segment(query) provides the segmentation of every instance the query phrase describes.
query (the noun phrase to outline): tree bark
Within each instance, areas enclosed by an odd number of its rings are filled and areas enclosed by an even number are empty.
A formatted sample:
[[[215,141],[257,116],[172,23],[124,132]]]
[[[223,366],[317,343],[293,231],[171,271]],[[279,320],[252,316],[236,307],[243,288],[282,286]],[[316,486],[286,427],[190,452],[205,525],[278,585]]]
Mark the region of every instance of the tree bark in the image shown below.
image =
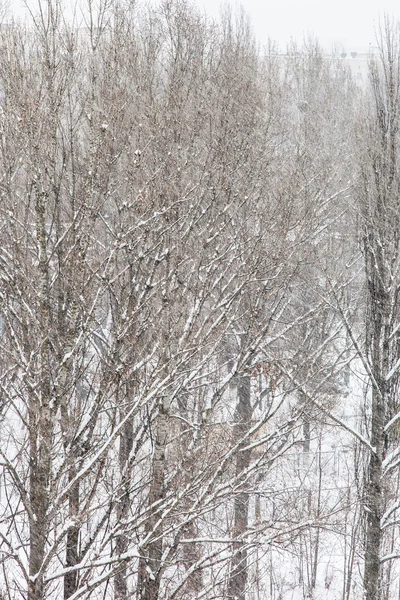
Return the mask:
[[[117,514],[118,522],[121,523],[125,521],[128,515],[130,504],[130,495],[129,491],[131,483],[131,479],[129,469],[129,460],[133,445],[133,420],[129,419],[124,426],[120,437],[119,458],[119,465],[121,473],[121,492],[118,503],[117,510]],[[125,561],[114,578],[115,600],[128,600],[127,572],[127,567]],[[117,555],[121,555],[128,551],[129,541],[127,536],[122,533],[116,538],[116,551]],[[123,418],[124,414],[120,416]]]
[[[42,569],[48,532],[48,514],[51,471],[52,462],[51,457],[51,452],[53,432],[53,418],[51,404],[51,390],[49,333],[51,325],[50,319],[49,280],[46,240],[45,211],[46,196],[39,187],[39,182],[35,182],[36,191],[37,247],[39,258],[40,282],[40,326],[41,348],[39,360],[40,378],[40,385],[38,395],[32,393],[29,402],[29,433],[30,453],[29,496],[31,513],[29,519],[30,539],[28,600],[42,600],[44,596],[44,585]]]
[[[79,544],[80,526],[76,524],[72,524],[68,529],[67,533],[65,566],[68,568],[77,565],[79,561]],[[70,518],[74,520],[78,517],[80,508],[80,496],[79,483],[76,483],[71,489],[68,495],[69,514]],[[79,571],[73,571],[66,574],[64,578],[64,598],[65,600],[72,596],[78,589]],[[76,470],[75,466],[71,466],[69,473],[69,483],[76,477]]]
[[[158,600],[161,578],[161,565],[163,546],[162,528],[160,505],[164,496],[165,470],[165,455],[168,427],[168,412],[162,399],[159,404],[159,411],[156,419],[153,460],[152,465],[152,477],[150,486],[148,503],[151,513],[146,523],[145,534],[149,538],[143,549],[142,557],[139,562],[138,589],[137,597],[141,600]]]
[[[251,414],[250,391],[250,376],[245,375],[238,378],[237,392],[238,398],[235,414],[235,424],[234,435],[237,441],[243,440],[239,445],[236,457],[236,463],[235,468],[236,472],[237,484],[240,485],[240,481],[244,473],[250,464],[251,454],[251,450],[242,450],[248,444],[248,440],[244,439],[250,427]],[[248,575],[248,563],[247,565],[248,554],[245,541],[234,541],[233,546],[233,556],[231,562],[227,596],[231,600],[245,600]],[[242,538],[246,533],[248,528],[249,506],[249,501],[250,497],[249,492],[245,490],[246,484],[244,484],[244,489],[235,496],[234,503],[234,525],[232,533],[234,540]]]

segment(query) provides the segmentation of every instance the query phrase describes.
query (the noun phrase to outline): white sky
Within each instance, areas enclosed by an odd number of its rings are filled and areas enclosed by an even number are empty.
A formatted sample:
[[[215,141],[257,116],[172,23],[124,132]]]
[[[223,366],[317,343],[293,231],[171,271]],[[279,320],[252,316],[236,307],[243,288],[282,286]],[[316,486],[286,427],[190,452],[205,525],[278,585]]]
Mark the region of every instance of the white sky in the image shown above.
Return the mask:
[[[263,43],[270,37],[279,43],[282,50],[292,37],[300,43],[308,33],[314,34],[320,41],[327,51],[331,51],[334,46],[349,51],[368,51],[370,45],[375,46],[375,31],[381,17],[386,13],[391,17],[400,18],[400,0],[242,0],[241,4],[250,16],[258,39]],[[219,5],[219,0],[196,0],[197,4],[214,16],[218,15]]]
[[[400,19],[400,0],[240,0],[230,0],[227,2],[236,5],[241,4],[251,18],[256,36],[261,43],[266,43],[269,37],[278,42],[282,51],[292,37],[300,43],[309,34],[316,36],[327,51],[335,47],[339,50],[367,52],[370,46],[375,46],[375,31],[384,12],[391,17]],[[218,16],[221,4],[220,0],[192,0],[212,16]],[[23,14],[22,8],[23,0],[0,0],[0,6],[5,2],[9,4],[11,11],[19,16]],[[32,8],[37,7],[37,0],[25,0]],[[73,4],[76,0],[62,0],[64,5]]]

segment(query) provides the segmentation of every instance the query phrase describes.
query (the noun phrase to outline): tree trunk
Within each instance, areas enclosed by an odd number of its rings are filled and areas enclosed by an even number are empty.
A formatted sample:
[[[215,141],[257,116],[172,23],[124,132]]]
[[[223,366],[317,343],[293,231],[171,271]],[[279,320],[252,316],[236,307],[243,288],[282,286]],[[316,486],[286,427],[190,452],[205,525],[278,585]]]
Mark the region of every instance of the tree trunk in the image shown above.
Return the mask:
[[[186,570],[188,570],[196,564],[201,559],[201,548],[199,544],[195,542],[182,544],[183,558]],[[193,571],[185,587],[185,591],[189,594],[189,597],[197,597],[203,588],[203,577],[201,568],[198,568]],[[183,537],[190,539],[198,537],[198,531],[195,522],[191,521],[183,528],[182,533]]]
[[[161,577],[161,563],[163,548],[162,526],[160,505],[164,496],[165,468],[165,454],[168,426],[168,413],[162,399],[159,404],[159,410],[156,420],[153,461],[152,462],[152,478],[150,486],[148,503],[151,513],[146,524],[145,535],[148,539],[143,549],[142,557],[139,562],[138,589],[137,597],[141,600],[158,600]]]
[[[385,436],[384,427],[393,401],[385,377],[389,370],[392,351],[389,343],[391,332],[389,323],[392,300],[388,291],[390,285],[386,280],[386,269],[384,252],[378,237],[385,238],[381,228],[385,218],[382,198],[378,195],[375,208],[380,227],[376,230],[374,225],[367,225],[365,240],[365,266],[368,285],[367,289],[368,311],[367,338],[366,347],[372,376],[371,381],[372,392],[370,441],[373,449],[370,454],[364,482],[366,521],[364,591],[366,600],[381,600],[380,579],[380,560],[382,540],[381,521],[383,509],[382,468],[385,449]]]
[[[117,517],[119,523],[124,522],[128,515],[130,504],[130,496],[129,491],[131,483],[131,479],[129,469],[129,460],[133,445],[133,419],[129,419],[124,426],[120,436],[119,459],[119,465],[121,473],[121,491],[117,508]],[[127,575],[127,567],[124,561],[114,580],[115,600],[128,600]],[[125,534],[119,534],[116,540],[116,551],[117,555],[122,555],[128,551],[129,540]],[[121,414],[121,418],[124,418],[124,414]]]
[[[79,541],[80,529],[79,525],[75,524],[69,527],[67,532],[66,551],[66,558],[65,565],[67,568],[77,565],[79,561]],[[68,495],[69,515],[73,520],[78,518],[80,506],[80,502],[79,483],[76,483],[71,489]],[[64,578],[64,598],[65,600],[72,596],[78,589],[79,572],[74,570],[73,572],[67,573]],[[69,483],[76,477],[76,469],[74,465],[69,469]]]
[[[247,553],[246,543],[241,541],[233,542],[233,556],[231,562],[227,597],[231,600],[245,600],[248,574]],[[250,393],[250,376],[239,376],[237,389],[238,399],[235,414],[235,422],[234,435],[237,441],[244,438],[250,427],[251,412]],[[248,527],[249,503],[249,493],[244,489],[235,496],[234,503],[234,521],[233,536],[234,540],[242,538],[246,534]],[[249,442],[246,438],[239,446],[237,451],[235,468],[236,472],[237,484],[240,485],[240,480],[243,474],[249,466],[251,457],[251,450],[242,450]]]
[[[30,473],[29,480],[30,486],[29,495],[31,514],[29,519],[30,539],[28,600],[43,600],[44,593],[43,573],[40,572],[43,563],[48,532],[48,516],[51,470],[52,463],[51,454],[53,431],[53,418],[51,406],[51,381],[49,332],[51,325],[50,319],[49,280],[47,253],[47,235],[45,223],[45,210],[46,196],[39,187],[39,182],[35,182],[36,188],[37,247],[39,258],[40,280],[40,326],[41,348],[39,360],[40,378],[39,395],[32,394],[29,403]]]
[[[203,588],[203,575],[201,567],[192,570],[196,564],[200,561],[202,554],[201,544],[195,541],[182,544],[182,552],[184,565],[186,570],[191,572],[184,589],[189,598],[197,596]],[[191,419],[188,409],[188,404],[189,400],[187,394],[182,394],[179,404],[179,408],[182,419],[181,426],[181,438],[182,442],[181,451],[183,459],[181,466],[184,477],[184,484],[188,485],[193,474],[196,468],[196,463],[193,457],[195,453],[193,448],[189,450],[190,443],[186,438],[185,432],[186,428],[186,422]],[[182,537],[187,539],[194,540],[200,536],[197,519],[191,519],[182,528]],[[193,497],[188,493],[184,499],[184,514],[190,514],[193,501]]]
[[[378,397],[378,393],[373,392],[372,426],[371,445],[376,448],[376,452],[371,452],[366,476],[365,487],[366,527],[365,557],[364,587],[366,600],[379,600],[381,596],[380,593],[380,565],[381,543],[381,528],[380,524],[382,515],[382,446],[383,424],[383,404],[382,399]]]
[[[47,534],[47,516],[49,501],[49,476],[50,470],[49,435],[49,426],[47,422],[43,422],[39,424],[39,444],[31,443],[30,478],[30,503],[32,514],[29,524],[30,528],[30,539],[29,572],[30,577],[28,593],[28,600],[42,600],[44,597],[43,574],[39,575],[45,554],[45,549]]]

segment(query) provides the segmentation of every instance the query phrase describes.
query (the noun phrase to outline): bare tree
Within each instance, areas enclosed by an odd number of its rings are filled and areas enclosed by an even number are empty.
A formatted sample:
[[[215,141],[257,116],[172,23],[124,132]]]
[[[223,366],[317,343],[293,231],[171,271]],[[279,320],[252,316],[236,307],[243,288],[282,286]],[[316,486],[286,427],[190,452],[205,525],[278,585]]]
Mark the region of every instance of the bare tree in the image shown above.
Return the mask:
[[[301,532],[320,525],[329,512],[295,513],[295,497],[290,490],[277,502],[272,481],[284,469],[287,452],[303,447],[302,422],[315,417],[310,406],[329,404],[326,391],[341,365],[329,363],[326,357],[342,331],[321,299],[325,288],[309,263],[316,258],[316,242],[326,242],[325,221],[334,222],[338,215],[333,201],[344,196],[337,154],[330,156],[336,124],[330,122],[324,89],[335,90],[332,68],[319,55],[277,58],[273,50],[262,59],[245,18],[226,13],[221,23],[210,23],[185,1],[167,1],[157,8],[138,10],[107,2],[88,9],[84,31],[66,25],[57,2],[42,4],[30,30],[18,26],[0,32],[5,57],[0,66],[4,97],[1,116],[1,280],[2,349],[7,360],[0,374],[4,408],[3,430],[9,443],[0,450],[8,497],[0,504],[8,529],[1,539],[12,578],[7,584],[34,600],[54,597],[139,599],[213,597],[219,593],[244,600],[255,579],[253,562],[257,554],[262,565],[271,548],[294,547]],[[320,102],[324,112],[320,122],[311,117]]]
[[[366,298],[365,332],[366,336],[364,361],[369,381],[371,400],[369,412],[371,450],[369,454],[365,478],[365,565],[364,584],[366,599],[371,600],[382,598],[384,593],[381,576],[381,553],[384,546],[382,524],[388,525],[388,515],[393,513],[394,508],[385,507],[385,479],[398,463],[390,457],[393,446],[393,427],[397,420],[398,367],[399,361],[397,334],[399,314],[398,285],[399,274],[398,171],[399,67],[399,35],[398,26],[385,19],[379,40],[379,56],[372,58],[370,66],[371,90],[368,105],[368,115],[364,124],[365,139],[360,167],[360,178],[358,195],[362,228],[362,248],[365,262]]]

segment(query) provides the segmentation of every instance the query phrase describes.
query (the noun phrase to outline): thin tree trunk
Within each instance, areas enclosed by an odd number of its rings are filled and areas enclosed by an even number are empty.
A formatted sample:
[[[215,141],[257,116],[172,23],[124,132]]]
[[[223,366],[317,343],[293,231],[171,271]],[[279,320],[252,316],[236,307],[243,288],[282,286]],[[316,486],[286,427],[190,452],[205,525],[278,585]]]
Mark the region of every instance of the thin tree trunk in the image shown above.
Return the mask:
[[[74,419],[73,408],[69,409],[67,398],[68,381],[71,376],[72,365],[70,360],[64,361],[64,356],[72,355],[77,315],[77,306],[73,301],[69,315],[70,321],[68,328],[61,315],[59,318],[60,338],[64,340],[63,354],[58,359],[64,363],[60,371],[59,386],[59,399],[64,437],[64,448],[66,453],[71,452],[72,465],[69,467],[68,478],[69,483],[75,479],[77,472],[77,463],[79,459],[79,453],[73,442],[73,425]],[[68,514],[72,523],[67,531],[65,567],[73,567],[79,563],[79,549],[80,527],[79,523],[80,501],[80,485],[78,481],[71,488],[68,494]],[[78,590],[79,571],[73,571],[64,575],[64,600],[72,596]],[[75,389],[75,394],[79,392]]]
[[[39,397],[32,395],[29,405],[30,476],[30,485],[29,494],[31,513],[29,521],[30,537],[28,600],[42,600],[44,596],[44,588],[43,575],[40,571],[43,563],[48,532],[48,515],[51,471],[51,452],[53,432],[53,420],[51,405],[51,383],[49,353],[50,308],[49,295],[49,280],[46,241],[47,237],[45,223],[45,208],[46,196],[37,184],[36,216],[37,220],[37,239],[39,258],[40,280],[40,334],[41,338],[40,367],[41,378],[40,382]]]
[[[201,549],[198,543],[194,542],[186,543],[182,545],[183,556],[185,567],[188,570],[201,559]],[[185,591],[189,594],[189,597],[196,596],[200,593],[203,588],[203,581],[202,570],[198,567],[191,575],[185,587]],[[198,537],[198,531],[195,522],[191,521],[183,529],[182,534],[185,538],[192,539]]]
[[[315,529],[314,548],[312,564],[311,585],[312,594],[316,587],[317,580],[317,576],[319,557],[320,535],[320,527],[317,526]],[[315,516],[318,522],[319,521],[321,509],[321,495],[322,487],[323,467],[321,462],[322,448],[321,441],[321,437],[318,446],[318,469],[319,473],[318,484],[317,499],[316,512]],[[310,518],[312,518],[312,514],[310,513]]]
[[[120,436],[119,459],[119,465],[121,473],[121,492],[117,509],[117,517],[119,523],[124,522],[128,515],[130,504],[130,491],[131,479],[129,471],[129,460],[133,445],[133,419],[129,419],[124,426]],[[115,600],[128,600],[127,574],[127,567],[124,562],[114,579]],[[122,533],[116,538],[116,551],[117,555],[121,555],[127,552],[129,544],[129,540],[126,535]],[[123,418],[124,414],[120,416]]]
[[[246,545],[244,542],[234,542],[233,547],[234,553],[231,562],[230,571],[230,575],[228,583],[228,599],[245,600],[248,575],[248,566],[247,562],[248,556]],[[250,393],[250,378],[248,375],[239,377],[237,389],[238,397],[237,405],[235,413],[235,426],[234,435],[236,440],[239,440],[245,436],[250,427],[251,412]],[[234,500],[234,518],[233,539],[241,538],[246,534],[248,527],[249,505],[249,494],[245,489],[237,494]],[[249,467],[251,456],[251,450],[242,450],[248,442],[245,440],[239,446],[236,458],[236,475],[238,484],[242,474]]]
[[[65,567],[71,567],[77,565],[79,561],[79,544],[80,526],[76,524],[69,526],[67,533],[66,550],[66,556]],[[79,483],[76,483],[71,489],[68,495],[69,515],[72,520],[76,520],[79,514],[80,502],[80,498]],[[67,573],[64,578],[64,598],[65,600],[72,596],[78,589],[79,571],[72,571],[74,572]],[[76,469],[74,465],[69,469],[69,482],[75,478],[76,474]]]
[[[380,580],[381,576],[380,561],[382,539],[381,522],[383,503],[382,476],[382,467],[385,435],[384,430],[386,407],[390,405],[390,398],[386,392],[387,384],[383,375],[388,372],[389,358],[388,333],[386,325],[389,312],[389,298],[383,283],[385,272],[380,248],[375,248],[375,252],[371,251],[372,245],[366,248],[366,271],[368,279],[370,332],[367,344],[374,381],[372,385],[371,428],[371,445],[374,450],[370,452],[369,460],[364,484],[365,496],[366,518],[364,588],[365,600],[381,600]],[[373,239],[373,232],[369,232],[370,240]]]
[[[193,447],[191,452],[188,452],[188,446],[185,440],[186,421],[190,420],[190,416],[188,413],[188,397],[184,393],[179,404],[180,413],[182,417],[181,428],[181,432],[182,446],[181,450],[183,458],[182,465],[182,469],[185,480],[185,485],[189,484],[193,473],[196,466],[193,460]],[[185,568],[189,570],[201,560],[201,545],[193,540],[192,542],[182,544],[182,551]],[[189,598],[198,595],[203,588],[203,575],[201,567],[193,571],[188,579],[184,589]],[[197,520],[191,519],[182,529],[182,537],[188,539],[195,540],[199,535]],[[185,512],[190,513],[191,506],[193,499],[187,494],[184,500],[185,504]]]
[[[28,600],[42,600],[44,596],[43,575],[39,574],[44,560],[47,534],[47,517],[49,502],[49,479],[51,463],[49,450],[51,438],[51,425],[46,418],[42,418],[39,427],[38,443],[35,441],[31,443],[30,480],[30,503],[32,514],[29,524],[30,528],[30,539],[29,572],[30,577],[28,593]],[[32,437],[36,435],[33,432]]]
[[[152,465],[152,477],[149,494],[149,505],[151,513],[146,524],[145,533],[149,538],[143,550],[142,556],[139,562],[138,589],[137,597],[141,600],[158,600],[161,577],[161,564],[163,548],[163,543],[160,505],[164,496],[165,470],[165,455],[168,427],[168,413],[162,399],[159,404],[159,411],[156,419],[153,460]]]
[[[367,472],[366,487],[366,529],[364,582],[365,596],[366,600],[379,600],[381,596],[380,591],[380,564],[381,542],[381,528],[380,524],[382,513],[382,450],[383,410],[382,401],[374,391],[373,396],[372,427],[371,445],[376,448],[376,452],[371,452]]]

